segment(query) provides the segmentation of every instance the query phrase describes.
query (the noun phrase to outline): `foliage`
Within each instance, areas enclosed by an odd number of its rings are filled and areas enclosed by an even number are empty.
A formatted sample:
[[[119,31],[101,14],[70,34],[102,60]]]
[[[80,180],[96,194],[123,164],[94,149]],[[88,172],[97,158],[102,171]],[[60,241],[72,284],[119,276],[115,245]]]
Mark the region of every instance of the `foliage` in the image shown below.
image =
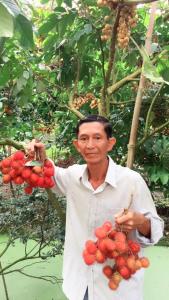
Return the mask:
[[[0,219],[1,233],[6,233],[8,236],[8,240],[1,253],[0,258],[5,253],[4,250],[7,250],[10,245],[15,245],[15,241],[19,239],[25,246],[25,256],[18,260],[12,262],[12,265],[3,265],[3,268],[0,272],[1,275],[5,272],[10,273],[14,266],[17,268],[17,264],[21,261],[29,259],[46,259],[62,253],[64,236],[64,226],[59,217],[56,210],[53,210],[48,200],[47,194],[41,191],[35,191],[31,196],[23,195],[23,191],[19,188],[12,189],[6,188],[6,190],[1,187],[0,202]],[[31,250],[27,251],[28,242],[30,239],[35,241],[35,244]],[[62,205],[64,208],[64,201],[62,198]]]

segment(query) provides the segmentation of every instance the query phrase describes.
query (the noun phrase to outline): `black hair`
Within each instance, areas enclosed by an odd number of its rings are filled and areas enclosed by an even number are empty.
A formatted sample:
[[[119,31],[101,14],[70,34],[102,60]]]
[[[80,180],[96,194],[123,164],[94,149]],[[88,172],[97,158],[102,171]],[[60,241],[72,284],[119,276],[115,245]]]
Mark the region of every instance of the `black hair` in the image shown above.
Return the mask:
[[[79,133],[79,128],[82,124],[92,122],[98,122],[102,124],[103,124],[105,132],[107,136],[107,138],[111,138],[112,136],[112,127],[108,119],[102,116],[98,115],[88,115],[88,116],[84,118],[79,121],[76,127],[76,133],[77,137]]]

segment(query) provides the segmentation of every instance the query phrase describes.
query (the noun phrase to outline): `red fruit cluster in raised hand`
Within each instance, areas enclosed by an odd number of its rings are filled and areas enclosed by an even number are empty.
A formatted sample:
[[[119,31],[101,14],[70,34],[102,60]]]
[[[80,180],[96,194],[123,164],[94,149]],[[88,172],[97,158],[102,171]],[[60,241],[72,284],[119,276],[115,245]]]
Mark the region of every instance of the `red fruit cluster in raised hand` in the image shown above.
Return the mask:
[[[144,257],[139,257],[140,246],[138,242],[131,240],[127,239],[127,234],[121,231],[117,231],[112,225],[111,221],[106,221],[103,225],[95,229],[95,235],[97,239],[96,241],[90,240],[86,241],[85,246],[83,253],[83,257],[84,261],[87,265],[91,265],[95,263],[104,263],[108,258],[113,260],[112,266],[108,265],[103,267],[103,273],[109,280],[108,285],[110,289],[115,290],[117,289],[122,279],[128,280],[135,272],[141,268],[146,268],[149,266],[149,262],[148,258]]]
[[[33,190],[34,187],[47,188],[51,188],[54,186],[54,182],[52,178],[54,174],[54,168],[52,163],[48,160],[45,161],[44,166],[26,166],[26,164],[29,160],[29,158],[26,158],[24,152],[22,151],[17,151],[11,156],[6,158],[1,161],[0,162],[0,171],[1,171],[3,175],[2,179],[4,184],[9,184],[7,183],[13,182],[18,185],[20,185],[25,184],[24,189],[25,193],[27,194],[31,194]]]

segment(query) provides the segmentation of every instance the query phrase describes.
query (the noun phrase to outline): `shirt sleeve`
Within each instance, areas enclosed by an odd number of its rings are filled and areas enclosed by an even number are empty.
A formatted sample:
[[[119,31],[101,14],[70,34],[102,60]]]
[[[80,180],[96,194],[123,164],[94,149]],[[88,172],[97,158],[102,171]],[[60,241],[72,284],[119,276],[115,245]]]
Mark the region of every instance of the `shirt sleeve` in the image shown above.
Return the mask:
[[[59,196],[65,196],[67,194],[68,180],[68,168],[63,168],[55,166],[53,162],[52,162],[54,166],[54,174],[53,178],[55,183],[55,185],[52,189],[53,192]]]
[[[164,225],[164,221],[158,216],[155,205],[148,187],[143,178],[138,174],[135,184],[134,190],[133,201],[133,209],[140,212],[144,214],[144,216],[150,219],[151,229],[151,233],[150,238],[143,236],[137,229],[135,233],[137,241],[139,242],[142,247],[146,247],[147,246],[156,244],[161,238],[163,235]]]

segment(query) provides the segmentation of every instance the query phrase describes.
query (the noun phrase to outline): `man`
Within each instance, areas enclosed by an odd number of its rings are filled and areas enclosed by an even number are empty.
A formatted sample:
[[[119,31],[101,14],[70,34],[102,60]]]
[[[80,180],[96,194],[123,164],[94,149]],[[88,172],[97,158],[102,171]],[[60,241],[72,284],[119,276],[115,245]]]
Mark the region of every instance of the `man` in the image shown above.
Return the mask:
[[[136,172],[127,168],[115,164],[107,153],[111,151],[116,141],[112,134],[112,130],[111,126],[106,118],[99,116],[92,115],[82,120],[77,124],[77,139],[72,142],[77,150],[82,156],[86,163],[83,165],[74,165],[66,169],[55,167],[55,174],[54,178],[56,185],[53,189],[55,193],[67,196],[66,229],[63,268],[63,289],[69,300],[143,300],[143,269],[139,270],[128,280],[123,280],[116,291],[112,291],[108,286],[108,281],[102,272],[103,265],[98,263],[88,267],[83,261],[82,254],[86,240],[95,239],[94,232],[95,228],[102,225],[104,221],[109,220],[118,226],[122,226],[123,230],[129,233],[130,238],[139,242],[142,247],[155,244],[162,237],[163,227],[163,222],[157,214],[151,195],[146,184],[140,175]],[[33,141],[30,145],[30,149],[34,155],[35,150],[43,161],[46,157],[44,145]],[[121,213],[130,206],[129,213],[124,215]]]

